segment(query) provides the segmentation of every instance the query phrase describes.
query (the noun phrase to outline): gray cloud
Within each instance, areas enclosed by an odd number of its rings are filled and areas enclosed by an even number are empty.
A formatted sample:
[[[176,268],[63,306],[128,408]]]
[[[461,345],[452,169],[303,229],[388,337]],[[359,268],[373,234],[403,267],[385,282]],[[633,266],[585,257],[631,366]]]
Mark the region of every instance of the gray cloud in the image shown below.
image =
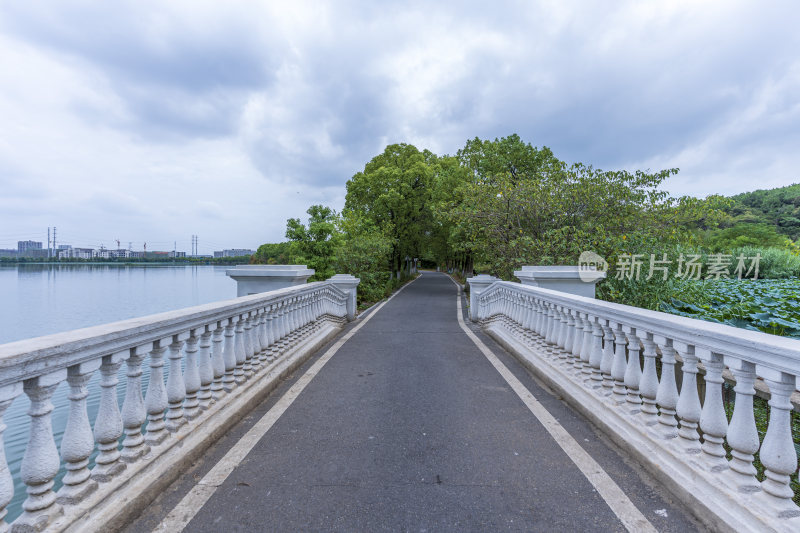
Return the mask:
[[[311,202],[342,207],[345,181],[388,143],[407,141],[440,153],[455,153],[469,137],[494,138],[516,132],[535,145],[549,145],[561,158],[607,168],[682,168],[665,187],[678,195],[732,192],[799,181],[800,58],[794,3],[696,2],[595,4],[467,3],[408,3],[401,6],[358,2],[337,3],[183,2],[62,3],[6,3],[0,11],[0,61],[10,65],[0,77],[0,109],[7,118],[0,134],[0,185],[8,192],[21,176],[40,187],[40,202],[53,196],[83,203],[98,186],[117,191],[96,212],[131,212],[117,218],[114,235],[139,231],[128,220],[147,205],[148,233],[165,232],[164,241],[199,232],[218,243],[237,235],[243,247],[281,238],[285,217],[301,215]],[[49,218],[64,218],[79,226],[80,218],[53,205]]]

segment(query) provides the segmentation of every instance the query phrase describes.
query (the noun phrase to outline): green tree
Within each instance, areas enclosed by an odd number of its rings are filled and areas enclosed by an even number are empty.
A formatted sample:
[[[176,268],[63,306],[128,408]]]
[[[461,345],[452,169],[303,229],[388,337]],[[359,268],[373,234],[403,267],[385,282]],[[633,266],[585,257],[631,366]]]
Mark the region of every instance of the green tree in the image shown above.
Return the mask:
[[[342,237],[337,226],[339,216],[331,208],[320,205],[312,205],[307,211],[309,218],[307,227],[298,218],[287,219],[287,227],[285,236],[291,241],[293,256],[299,261],[316,270],[312,280],[325,280],[335,274],[333,267],[336,249]]]
[[[395,144],[386,147],[383,153],[375,157],[347,182],[345,210],[360,213],[368,219],[388,237],[391,243],[390,260],[390,270],[399,276],[405,266],[404,257],[417,257],[425,250],[431,227],[432,215],[430,211],[430,185],[433,175],[432,164],[437,156],[426,150],[422,152],[410,144]]]
[[[292,242],[284,242],[280,243],[270,243],[262,244],[251,258],[250,262],[253,264],[290,264],[297,263],[292,252]]]
[[[339,221],[339,230],[343,236],[335,253],[334,266],[337,273],[344,273],[353,275],[361,279],[357,293],[360,302],[372,302],[377,301],[385,297],[392,287],[391,280],[391,273],[388,269],[390,252],[392,248],[391,239],[365,215],[354,211],[345,211]]]
[[[710,234],[707,240],[708,247],[715,251],[728,251],[739,247],[746,246],[775,247],[782,248],[787,246],[787,242],[792,243],[785,236],[778,233],[774,226],[763,223],[752,224],[744,223],[739,223],[732,227],[719,230]]]
[[[594,250],[610,260],[634,243],[645,246],[682,242],[691,236],[689,228],[698,226],[698,220],[703,219],[710,225],[715,224],[708,202],[687,198],[675,199],[659,188],[662,182],[678,170],[671,169],[655,172],[604,171],[582,164],[567,165],[555,157],[548,147],[536,148],[514,135],[493,141],[473,139],[456,155],[471,177],[462,184],[458,201],[440,215],[449,219],[482,262],[495,274],[510,280],[514,269],[523,264],[575,264],[581,251]]]

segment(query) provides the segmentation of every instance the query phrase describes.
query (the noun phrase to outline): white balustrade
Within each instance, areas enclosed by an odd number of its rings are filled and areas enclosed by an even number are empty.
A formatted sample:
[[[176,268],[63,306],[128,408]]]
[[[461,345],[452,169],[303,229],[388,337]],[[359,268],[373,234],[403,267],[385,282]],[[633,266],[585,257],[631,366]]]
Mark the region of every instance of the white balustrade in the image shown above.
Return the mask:
[[[122,444],[121,460],[127,463],[132,463],[150,451],[150,447],[146,443],[142,429],[144,422],[148,419],[142,392],[141,379],[142,373],[142,364],[146,353],[152,350],[154,344],[150,343],[146,345],[131,348],[127,362],[127,375],[126,395],[123,405],[122,414],[125,437]]]
[[[348,301],[353,301],[358,279],[349,277],[346,291],[330,281],[310,283],[171,312],[23,341],[0,345],[0,531],[62,530],[85,517],[93,505],[121,506],[117,503],[143,497],[140,488],[129,482],[157,461],[177,461],[194,427],[201,425],[211,434],[215,423],[228,423],[229,415],[213,418],[234,401],[238,411],[245,408],[241,400],[261,386],[256,377],[278,366],[291,364],[289,359],[305,355],[338,331],[348,319]],[[2,414],[23,391],[30,400],[30,432],[19,472],[10,472],[3,444]],[[66,426],[58,449],[51,419],[53,395],[61,383],[68,388]],[[5,520],[13,498],[15,477],[26,486],[27,496],[15,521]],[[92,422],[87,413],[88,394],[99,394],[97,414]],[[124,401],[118,402],[119,376],[125,380]],[[93,375],[99,377],[99,392],[87,386]],[[144,365],[150,372],[144,395],[142,379]],[[53,491],[59,472],[65,472],[58,492]],[[90,469],[90,459],[96,451],[95,465]],[[131,485],[132,494],[119,493]],[[269,379],[278,379],[279,372]]]
[[[91,360],[68,368],[67,379],[70,389],[69,399],[70,407],[66,428],[62,437],[61,448],[61,457],[64,462],[67,471],[63,479],[63,486],[58,492],[57,502],[66,504],[77,502],[97,487],[97,483],[90,478],[91,473],[88,467],[90,456],[94,449],[94,439],[87,411],[88,384],[93,372],[100,368],[102,362],[98,360]]]
[[[489,333],[508,347],[573,404],[619,438],[629,442],[634,453],[658,475],[669,476],[686,499],[702,499],[702,508],[710,510],[733,529],[800,531],[800,514],[790,480],[798,471],[797,435],[791,432],[792,395],[797,390],[800,373],[800,341],[597,300],[556,291],[496,280],[476,295],[471,313]],[[759,443],[754,406],[755,385],[761,379],[769,396],[769,418],[763,442]],[[733,412],[729,423],[723,401],[725,381],[735,381]],[[765,471],[760,483],[754,463],[756,452]]]

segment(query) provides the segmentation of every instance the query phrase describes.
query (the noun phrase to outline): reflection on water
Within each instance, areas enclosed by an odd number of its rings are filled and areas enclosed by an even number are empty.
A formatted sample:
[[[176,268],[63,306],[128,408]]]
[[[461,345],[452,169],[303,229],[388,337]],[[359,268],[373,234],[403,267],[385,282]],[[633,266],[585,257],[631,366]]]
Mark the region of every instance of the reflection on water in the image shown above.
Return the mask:
[[[200,266],[84,264],[26,264],[0,267],[0,344],[60,332],[232,298],[236,296],[236,284],[225,275],[225,267]],[[10,522],[22,512],[21,505],[26,496],[24,484],[20,481],[19,470],[28,437],[29,419],[26,413],[30,404],[23,393],[13,403],[4,416],[6,456],[15,485],[14,498],[9,506],[6,521]],[[59,449],[68,414],[68,384],[63,382],[54,394],[53,429]],[[90,421],[94,421],[99,405],[99,371],[95,371],[89,385],[88,409]],[[123,363],[119,373],[118,397],[120,407],[125,397],[126,367]],[[148,361],[144,360],[142,381],[144,394],[149,380]],[[60,487],[64,471],[63,467],[56,481],[55,491]],[[90,460],[93,467],[96,451]]]

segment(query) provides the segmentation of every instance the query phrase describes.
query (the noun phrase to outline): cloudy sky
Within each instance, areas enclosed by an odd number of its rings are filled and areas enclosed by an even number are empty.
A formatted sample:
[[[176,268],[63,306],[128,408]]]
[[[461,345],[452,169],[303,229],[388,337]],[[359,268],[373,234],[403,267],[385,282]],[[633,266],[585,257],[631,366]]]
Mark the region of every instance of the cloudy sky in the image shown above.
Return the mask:
[[[46,241],[47,226],[57,226],[59,243],[115,247],[114,239],[149,249],[190,249],[191,234],[199,235],[200,253],[282,240],[287,217],[300,216],[314,202],[342,208],[346,180],[389,143],[406,142],[440,153],[454,153],[471,137],[491,138],[517,133],[536,146],[549,145],[562,160],[587,162],[604,169],[682,169],[665,187],[675,194],[733,193],[800,183],[800,8],[794,1],[476,2],[419,2],[89,1],[30,2],[0,1],[0,248],[12,248],[20,238]]]

